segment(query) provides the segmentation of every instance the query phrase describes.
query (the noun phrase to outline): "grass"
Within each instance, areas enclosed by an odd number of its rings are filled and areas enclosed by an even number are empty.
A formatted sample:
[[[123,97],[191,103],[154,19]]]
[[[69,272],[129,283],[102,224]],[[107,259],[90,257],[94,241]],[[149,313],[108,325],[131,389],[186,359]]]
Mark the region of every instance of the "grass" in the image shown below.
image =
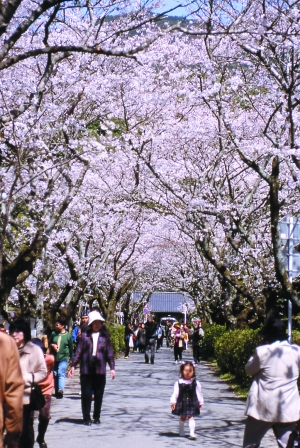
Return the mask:
[[[209,361],[208,360],[209,368],[221,379],[228,384],[229,388],[237,395],[237,397],[243,401],[246,401],[249,390],[249,388],[247,388],[243,387],[236,382],[235,377],[233,374],[228,373],[222,374],[215,360],[210,360]]]
[[[235,376],[231,374],[227,373],[225,374],[219,374],[219,377],[228,384],[231,390],[237,395],[240,400],[246,401],[248,394],[249,388],[245,388],[240,386],[240,385],[235,382]]]

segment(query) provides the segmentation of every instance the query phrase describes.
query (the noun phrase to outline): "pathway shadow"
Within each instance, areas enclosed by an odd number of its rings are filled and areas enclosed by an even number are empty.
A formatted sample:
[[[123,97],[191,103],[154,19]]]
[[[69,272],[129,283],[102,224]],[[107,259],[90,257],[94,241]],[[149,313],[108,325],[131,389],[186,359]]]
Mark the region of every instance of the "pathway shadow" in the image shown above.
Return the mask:
[[[67,423],[78,424],[82,425],[83,423],[83,419],[81,418],[82,419],[70,418],[62,418],[57,420],[56,419],[55,423],[60,423],[64,422]]]
[[[174,438],[178,438],[180,437],[181,439],[184,438],[180,436],[179,437],[179,433],[175,432],[158,432],[159,436],[170,437]]]

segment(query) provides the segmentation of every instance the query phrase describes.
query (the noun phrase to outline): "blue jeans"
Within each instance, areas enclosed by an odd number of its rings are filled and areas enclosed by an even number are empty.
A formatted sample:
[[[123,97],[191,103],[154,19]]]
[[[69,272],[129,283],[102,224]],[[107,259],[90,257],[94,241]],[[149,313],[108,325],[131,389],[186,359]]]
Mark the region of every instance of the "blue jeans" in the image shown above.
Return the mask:
[[[56,362],[55,364],[55,368],[54,372],[55,378],[55,392],[57,393],[58,390],[64,391],[65,383],[66,372],[68,364],[68,361],[66,360],[62,360],[64,361]]]

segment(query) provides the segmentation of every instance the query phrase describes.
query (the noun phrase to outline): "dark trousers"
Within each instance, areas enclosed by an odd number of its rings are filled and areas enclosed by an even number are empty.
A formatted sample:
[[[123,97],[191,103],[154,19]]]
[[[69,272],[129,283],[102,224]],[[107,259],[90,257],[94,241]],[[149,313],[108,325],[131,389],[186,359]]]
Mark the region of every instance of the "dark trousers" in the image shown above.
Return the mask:
[[[141,344],[140,342],[138,348],[139,348],[139,352],[141,353],[145,353],[145,345]]]
[[[88,375],[80,375],[81,387],[81,400],[83,419],[87,421],[91,420],[90,414],[91,410],[92,392],[94,393],[94,406],[93,419],[99,419],[101,411],[103,396],[106,383],[106,375],[102,374],[96,374],[94,372]]]
[[[145,361],[148,362],[149,362],[149,352],[151,353],[150,358],[152,363],[154,362],[155,352],[156,341],[154,338],[150,338],[152,339],[146,340],[145,357]]]
[[[23,405],[23,427],[21,436],[19,440],[19,443],[18,448],[33,448],[34,444],[34,427],[33,429],[34,414],[30,407],[29,403],[28,405]]]
[[[157,341],[156,349],[158,350],[159,349],[163,346],[163,338],[158,338]]]
[[[176,343],[174,346],[174,353],[175,361],[178,361],[178,359],[182,360],[182,357],[183,347],[179,347]]]
[[[129,344],[129,338],[128,338],[126,339],[125,340],[125,357],[129,356],[130,349]]]
[[[297,422],[283,423],[268,422],[257,420],[249,416],[248,415],[246,422],[244,435],[243,448],[258,448],[262,439],[265,435],[269,429],[273,428],[272,429],[276,438],[277,444],[280,447],[286,447],[291,433],[295,427]]]
[[[199,351],[200,347],[197,345],[193,345],[193,356],[194,362],[198,362],[198,361],[200,357],[200,349]]]

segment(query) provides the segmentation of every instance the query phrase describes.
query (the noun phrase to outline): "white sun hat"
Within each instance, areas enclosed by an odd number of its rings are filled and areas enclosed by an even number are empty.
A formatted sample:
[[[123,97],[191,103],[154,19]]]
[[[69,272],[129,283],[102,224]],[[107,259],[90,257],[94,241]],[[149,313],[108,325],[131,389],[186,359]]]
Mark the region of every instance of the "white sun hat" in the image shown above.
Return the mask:
[[[97,311],[91,311],[89,314],[88,326],[89,326],[95,321],[100,321],[104,322],[105,320],[101,314]]]

